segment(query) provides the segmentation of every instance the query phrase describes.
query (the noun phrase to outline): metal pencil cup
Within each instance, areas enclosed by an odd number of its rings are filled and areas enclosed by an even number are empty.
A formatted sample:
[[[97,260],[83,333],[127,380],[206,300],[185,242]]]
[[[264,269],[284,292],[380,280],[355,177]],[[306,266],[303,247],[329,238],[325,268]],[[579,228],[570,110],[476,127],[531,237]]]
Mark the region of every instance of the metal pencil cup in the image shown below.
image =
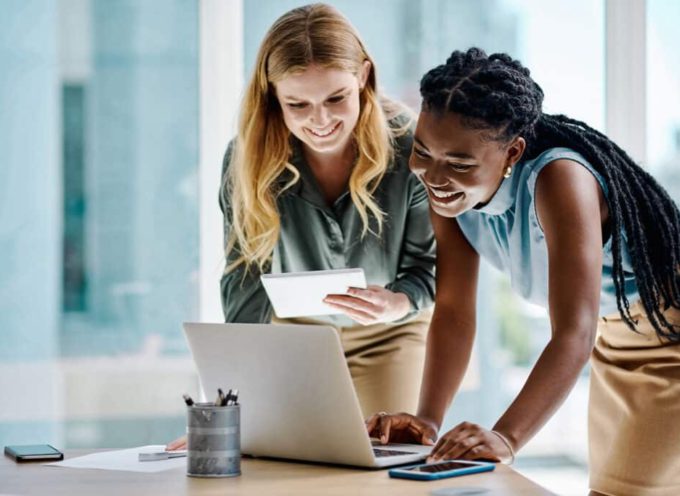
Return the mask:
[[[197,403],[187,408],[187,475],[198,477],[233,477],[241,474],[240,463],[240,405],[224,406],[218,406],[208,403]]]

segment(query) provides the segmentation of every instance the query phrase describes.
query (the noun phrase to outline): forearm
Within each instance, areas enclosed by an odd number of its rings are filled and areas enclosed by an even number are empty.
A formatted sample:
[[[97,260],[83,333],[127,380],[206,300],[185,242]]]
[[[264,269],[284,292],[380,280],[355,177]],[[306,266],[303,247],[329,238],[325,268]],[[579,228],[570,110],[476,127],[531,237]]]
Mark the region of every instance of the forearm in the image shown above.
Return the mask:
[[[520,393],[493,428],[507,437],[516,450],[520,449],[547,421],[564,401],[574,385],[592,350],[592,339],[589,333],[583,332],[561,337],[555,337],[548,344],[539,358]]]
[[[452,315],[435,311],[427,339],[427,350],[417,416],[433,421],[440,428],[443,418],[461,383],[468,365],[474,340],[475,328],[474,317],[466,319],[457,319]]]

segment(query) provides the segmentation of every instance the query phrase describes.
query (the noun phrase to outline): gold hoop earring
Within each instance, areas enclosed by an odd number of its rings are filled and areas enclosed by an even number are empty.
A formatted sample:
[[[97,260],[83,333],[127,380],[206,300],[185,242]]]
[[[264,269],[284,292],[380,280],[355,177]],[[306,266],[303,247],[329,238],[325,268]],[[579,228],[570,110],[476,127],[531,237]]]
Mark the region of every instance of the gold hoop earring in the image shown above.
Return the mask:
[[[511,166],[507,166],[504,173],[504,178],[508,178],[511,176],[512,172],[512,168]]]

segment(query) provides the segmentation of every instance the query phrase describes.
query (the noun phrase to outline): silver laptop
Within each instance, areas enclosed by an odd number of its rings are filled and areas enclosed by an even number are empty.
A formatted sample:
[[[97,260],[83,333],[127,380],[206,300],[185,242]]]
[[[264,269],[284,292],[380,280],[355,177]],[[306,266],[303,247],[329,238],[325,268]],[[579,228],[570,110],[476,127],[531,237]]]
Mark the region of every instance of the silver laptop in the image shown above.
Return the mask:
[[[331,327],[311,325],[237,324],[213,324],[185,323],[184,327],[190,349],[197,367],[202,387],[209,399],[221,388],[238,388],[241,408],[241,448],[243,453],[250,455],[379,468],[424,460],[431,450],[430,446],[403,444],[373,445],[368,436],[337,332]]]

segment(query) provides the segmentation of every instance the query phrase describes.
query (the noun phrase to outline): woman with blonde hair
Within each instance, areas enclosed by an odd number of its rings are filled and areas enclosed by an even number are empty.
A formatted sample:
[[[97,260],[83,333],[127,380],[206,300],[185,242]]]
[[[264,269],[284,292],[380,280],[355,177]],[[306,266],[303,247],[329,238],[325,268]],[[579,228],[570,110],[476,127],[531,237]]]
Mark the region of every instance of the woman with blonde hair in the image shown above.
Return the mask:
[[[224,214],[226,268],[220,283],[226,322],[321,323],[336,326],[363,413],[385,410],[415,411],[433,298],[435,245],[425,189],[407,169],[412,142],[412,119],[409,111],[379,95],[374,64],[354,28],[335,8],[322,4],[313,4],[291,10],[280,17],[266,34],[243,98],[237,137],[229,144],[223,166],[223,186],[219,200]],[[346,294],[326,296],[325,303],[343,314],[310,319],[276,319],[260,281],[260,274],[347,268],[363,268],[369,285],[367,289],[350,288]]]

